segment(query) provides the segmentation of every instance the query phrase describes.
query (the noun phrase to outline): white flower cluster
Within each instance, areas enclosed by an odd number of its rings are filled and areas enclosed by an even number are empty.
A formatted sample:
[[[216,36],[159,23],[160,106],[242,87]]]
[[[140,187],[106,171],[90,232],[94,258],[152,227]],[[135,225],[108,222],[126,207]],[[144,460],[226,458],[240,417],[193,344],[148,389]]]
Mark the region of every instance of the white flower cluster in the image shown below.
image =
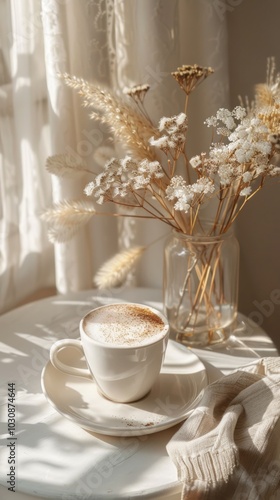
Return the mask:
[[[204,177],[199,179],[192,184],[187,184],[183,177],[178,175],[172,178],[169,185],[166,190],[166,195],[168,200],[171,201],[177,200],[174,205],[174,209],[188,213],[191,207],[201,202],[206,194],[213,193],[215,189],[213,181]]]
[[[246,115],[246,109],[240,106],[237,106],[231,111],[225,108],[221,108],[217,111],[216,116],[212,116],[206,119],[205,123],[208,127],[212,126],[217,128],[217,133],[221,135],[228,135],[236,126],[235,120],[242,120]],[[220,123],[222,123],[224,127],[219,127]]]
[[[186,113],[179,113],[181,114],[168,118],[164,117],[160,120],[158,129],[161,133],[161,137],[157,138],[152,137],[149,144],[165,151],[170,150],[182,150],[184,146],[186,138],[186,132],[188,123]]]
[[[229,187],[235,184],[240,196],[246,196],[250,195],[252,190],[249,184],[258,177],[265,174],[270,176],[279,174],[279,168],[269,163],[272,151],[272,145],[269,139],[269,131],[265,124],[258,118],[254,116],[248,117],[244,108],[238,106],[231,112],[224,108],[219,109],[216,115],[209,118],[204,122],[208,125],[217,128],[217,133],[227,137],[228,143],[226,144],[221,143],[213,144],[210,149],[208,159],[205,153],[192,157],[189,164],[203,175],[207,172],[207,177],[213,177],[217,174],[219,183],[222,188]],[[219,126],[223,123],[223,127]]]
[[[182,176],[178,175],[172,177],[165,193],[167,200],[173,202],[174,209],[186,213],[192,208],[205,201],[205,196],[214,193],[215,185],[224,188],[232,186],[236,186],[239,196],[244,197],[248,196],[252,193],[251,183],[259,176],[264,174],[273,175],[279,175],[279,168],[269,163],[272,148],[267,127],[259,118],[246,116],[246,110],[238,105],[231,111],[224,108],[219,109],[216,115],[207,119],[205,123],[216,128],[218,134],[227,136],[227,144],[222,143],[212,144],[208,157],[205,152],[195,156],[189,162],[192,168],[197,171],[198,178],[196,182],[189,185]],[[123,159],[112,158],[105,166],[104,171],[85,187],[85,192],[88,196],[92,195],[97,199],[97,203],[101,204],[106,201],[133,196],[134,192],[144,189],[154,192],[152,186],[159,179],[165,176],[164,169],[158,161],[137,161],[128,156]],[[159,138],[150,138],[150,144],[166,152],[171,150],[180,153],[184,149],[187,126],[187,117],[183,112],[178,115],[168,118],[164,117],[160,120],[158,129],[161,134]]]
[[[253,118],[251,119],[246,119],[236,127],[235,131],[228,138],[230,142],[228,146],[229,152],[233,151],[236,159],[239,163],[245,163],[250,162],[252,158],[260,155],[260,160],[262,156],[264,161],[266,161],[266,159],[271,152],[271,143],[267,140],[268,130],[266,126],[257,118]]]
[[[84,191],[86,195],[90,196],[92,195],[97,199],[97,203],[102,204],[109,199],[123,198],[135,191],[142,189],[148,188],[155,179],[158,179],[164,176],[160,163],[157,161],[149,161],[145,159],[140,162],[134,160],[129,156],[127,156],[123,159],[112,158],[105,166],[103,172],[96,176],[95,180],[87,184]]]

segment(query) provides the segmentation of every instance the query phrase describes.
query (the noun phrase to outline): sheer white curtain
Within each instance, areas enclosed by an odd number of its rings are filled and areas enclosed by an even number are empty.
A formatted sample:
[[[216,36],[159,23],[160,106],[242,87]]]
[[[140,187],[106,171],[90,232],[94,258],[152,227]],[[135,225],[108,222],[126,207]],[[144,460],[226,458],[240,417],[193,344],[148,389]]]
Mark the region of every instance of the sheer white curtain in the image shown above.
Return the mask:
[[[41,285],[48,286],[54,282],[54,262],[52,249],[47,239],[46,229],[39,216],[44,206],[51,201],[50,181],[43,167],[50,143],[49,138],[47,95],[45,80],[45,67],[43,57],[43,40],[41,35],[40,10],[40,3],[25,0],[19,1],[10,1],[0,0],[0,178],[0,312],[4,311],[15,305],[24,297],[30,294]]]
[[[45,171],[46,156],[67,152],[82,159],[96,170],[101,167],[94,165],[94,154],[97,147],[107,143],[108,138],[105,130],[89,118],[87,110],[82,108],[80,98],[59,79],[58,74],[63,72],[120,89],[126,86],[147,82],[150,86],[147,105],[153,120],[176,114],[181,110],[183,96],[170,74],[178,65],[195,63],[216,68],[215,74],[200,87],[194,95],[190,107],[189,152],[193,155],[209,143],[202,121],[219,107],[228,105],[228,76],[226,19],[211,0],[154,0],[83,0],[0,0],[1,12],[1,34],[0,149],[1,200],[0,211],[0,311],[5,310],[14,305],[25,296],[39,288],[55,284],[59,292],[92,287],[92,275],[104,260],[114,254],[117,249],[135,243],[150,243],[167,231],[160,223],[128,220],[118,224],[109,217],[96,218],[69,243],[52,246],[47,239],[45,226],[40,217],[40,212],[54,201],[80,198],[86,179],[74,182],[53,178]],[[162,270],[162,240],[147,252],[136,275],[136,283],[143,286],[161,286]]]

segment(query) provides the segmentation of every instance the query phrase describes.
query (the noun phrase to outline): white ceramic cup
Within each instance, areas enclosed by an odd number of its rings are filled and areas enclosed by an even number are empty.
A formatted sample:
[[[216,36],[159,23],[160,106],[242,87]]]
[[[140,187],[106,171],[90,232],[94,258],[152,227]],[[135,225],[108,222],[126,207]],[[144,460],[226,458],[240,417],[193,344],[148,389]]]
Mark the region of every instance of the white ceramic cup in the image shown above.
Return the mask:
[[[168,321],[162,313],[152,307],[140,304],[126,303],[104,305],[92,310],[81,319],[79,327],[80,331],[80,339],[66,339],[58,341],[52,345],[50,352],[50,359],[54,367],[69,374],[88,377],[90,373],[102,394],[109,399],[116,402],[126,403],[138,400],[145,396],[151,389],[160,373],[168,341],[169,331]],[[68,347],[75,347],[84,353],[89,370],[70,366],[62,362],[59,358],[59,351]],[[110,340],[106,339],[106,335],[112,335]]]

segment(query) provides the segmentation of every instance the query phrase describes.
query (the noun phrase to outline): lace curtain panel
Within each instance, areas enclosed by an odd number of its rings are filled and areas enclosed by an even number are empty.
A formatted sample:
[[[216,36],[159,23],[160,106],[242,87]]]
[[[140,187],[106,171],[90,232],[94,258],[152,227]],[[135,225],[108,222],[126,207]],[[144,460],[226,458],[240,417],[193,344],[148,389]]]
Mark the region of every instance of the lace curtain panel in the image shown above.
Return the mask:
[[[125,248],[133,244],[147,244],[165,234],[166,230],[159,222],[125,219],[118,222],[109,217],[96,217],[69,242],[53,246],[48,240],[45,225],[39,216],[51,203],[64,199],[79,199],[87,179],[71,181],[53,178],[46,172],[45,163],[48,156],[66,152],[82,159],[92,170],[99,172],[101,167],[96,160],[96,151],[101,146],[112,146],[106,130],[89,118],[87,110],[82,107],[80,98],[64,84],[58,75],[65,72],[121,91],[124,87],[142,83],[150,84],[147,106],[152,117],[156,122],[161,116],[171,116],[181,111],[183,96],[169,73],[185,62],[215,67],[215,73],[193,97],[190,109],[190,154],[194,154],[208,144],[209,138],[201,125],[206,117],[214,113],[217,107],[228,106],[227,32],[225,19],[210,0],[174,0],[169,2],[162,0],[91,0],[80,2],[75,0],[0,0],[1,43],[0,48],[0,115],[0,187],[1,191],[0,212],[0,313],[14,306],[27,295],[43,287],[55,285],[60,293],[92,287],[92,277],[100,265],[120,248]],[[146,286],[161,286],[162,272],[162,240],[149,249],[131,282]]]

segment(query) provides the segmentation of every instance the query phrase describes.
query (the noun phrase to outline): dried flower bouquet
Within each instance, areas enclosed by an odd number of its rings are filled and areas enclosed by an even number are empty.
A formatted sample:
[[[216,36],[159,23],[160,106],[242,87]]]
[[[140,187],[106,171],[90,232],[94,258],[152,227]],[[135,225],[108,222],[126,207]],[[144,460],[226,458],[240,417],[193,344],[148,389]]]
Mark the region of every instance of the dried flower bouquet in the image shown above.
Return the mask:
[[[109,126],[116,142],[120,143],[125,153],[123,158],[109,157],[105,151],[104,167],[101,173],[95,173],[67,153],[48,157],[46,168],[52,174],[63,177],[72,177],[84,173],[92,177],[85,187],[81,200],[64,200],[45,211],[43,218],[48,222],[50,239],[55,242],[64,242],[71,238],[79,227],[89,221],[92,216],[109,214],[97,208],[109,202],[113,208],[109,215],[158,219],[171,228],[182,234],[191,235],[201,232],[203,225],[201,210],[207,201],[215,199],[215,213],[207,234],[211,236],[227,232],[246,204],[263,186],[266,180],[279,175],[280,169],[277,165],[280,148],[280,75],[276,70],[274,58],[269,58],[266,82],[255,86],[255,95],[252,103],[242,103],[231,111],[222,107],[216,114],[205,121],[206,127],[213,127],[213,137],[208,152],[201,152],[189,159],[187,154],[188,108],[189,96],[214,70],[196,65],[180,67],[171,74],[185,94],[185,109],[176,116],[162,118],[158,125],[154,125],[145,107],[145,97],[149,89],[149,85],[142,85],[126,90],[120,95],[110,90],[66,74],[61,75],[66,84],[76,90],[81,95],[84,105],[89,108],[91,118]],[[120,285],[143,253],[145,247],[135,247],[120,253],[104,264],[95,277],[95,284],[101,288]],[[199,268],[198,273],[202,277],[209,274],[209,270]],[[206,287],[201,279],[201,291]]]

